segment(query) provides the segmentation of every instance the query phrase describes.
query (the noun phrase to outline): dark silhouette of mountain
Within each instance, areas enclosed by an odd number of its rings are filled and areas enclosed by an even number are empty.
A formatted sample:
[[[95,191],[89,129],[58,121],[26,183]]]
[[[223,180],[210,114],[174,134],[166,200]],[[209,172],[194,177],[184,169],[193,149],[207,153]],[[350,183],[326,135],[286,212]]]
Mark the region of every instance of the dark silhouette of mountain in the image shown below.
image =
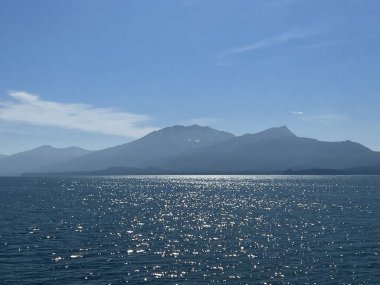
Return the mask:
[[[90,153],[89,151],[79,148],[75,147],[71,147],[59,149],[60,148],[54,148],[50,146],[42,146],[35,149],[30,150],[3,157],[0,160],[0,176],[9,176],[18,175],[25,172],[34,171],[44,165],[61,162],[68,160]]]
[[[187,127],[179,126],[169,127],[153,132],[138,140],[114,147],[94,152],[70,159],[50,164],[43,163],[41,168],[34,168],[33,172],[56,173],[67,173],[95,175],[150,174],[296,174],[301,171],[305,174],[316,174],[376,173],[376,169],[380,164],[380,153],[371,150],[363,145],[349,141],[335,142],[326,142],[308,138],[298,137],[285,126],[270,129],[254,134],[248,134],[237,136],[210,128],[195,125]]]
[[[160,164],[168,158],[178,155],[186,150],[201,148],[223,141],[233,138],[235,136],[226,132],[216,130],[209,127],[203,127],[196,125],[186,126],[178,126],[169,127],[153,132],[135,141],[114,147],[94,152],[85,156],[62,163],[47,166],[40,169],[41,172],[84,171],[102,170],[111,167],[122,167],[145,168],[155,166]]]
[[[285,175],[347,175],[351,174],[354,175],[358,173],[349,173],[349,172],[345,170],[331,169],[305,169],[303,170],[295,170],[297,171],[292,170],[288,170],[283,173]]]
[[[175,174],[175,173],[157,168],[152,167],[148,168],[143,168],[121,167],[111,167],[106,169],[93,171],[84,171],[62,172],[40,173],[23,173],[22,176],[96,176],[117,175],[166,175]]]
[[[371,150],[359,144],[350,141],[336,142],[324,142],[313,139],[297,137],[286,127],[274,128],[255,134],[249,134],[238,137],[206,147],[185,152],[179,156],[170,159],[158,166],[163,169],[181,171],[196,171],[200,172],[215,171],[235,173],[246,172],[263,172],[284,171],[288,169],[298,170],[303,169],[341,169],[352,168],[364,165],[369,166],[380,165],[380,153]]]
[[[7,155],[0,154],[0,159],[3,158],[7,157]]]
[[[350,174],[355,174],[372,175],[380,175],[380,165],[376,165],[378,166],[368,166],[358,167],[347,169],[346,170],[347,173]]]
[[[297,170],[275,171],[214,171],[210,170],[206,171],[186,171],[174,170],[170,171],[154,167],[146,168],[115,167],[111,167],[103,170],[91,171],[56,172],[44,173],[24,173],[23,176],[93,176],[138,175],[380,175],[380,166],[374,166],[372,167],[361,167],[338,170],[340,169],[307,169]]]
[[[295,170],[297,171],[292,170],[288,170],[283,173],[286,175],[380,175],[380,165],[377,166],[361,167],[350,168],[341,170],[337,169],[313,169]]]

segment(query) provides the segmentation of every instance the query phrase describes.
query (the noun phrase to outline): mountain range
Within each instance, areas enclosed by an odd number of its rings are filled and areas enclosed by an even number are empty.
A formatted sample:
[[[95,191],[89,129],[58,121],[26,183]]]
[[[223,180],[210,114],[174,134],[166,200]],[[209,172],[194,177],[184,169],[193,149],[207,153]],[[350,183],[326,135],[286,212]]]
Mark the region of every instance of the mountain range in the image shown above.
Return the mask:
[[[236,136],[230,133],[196,125],[190,126],[174,126],[155,131],[137,140],[102,150],[92,152],[74,147],[61,149],[45,146],[13,155],[0,157],[0,175],[19,175],[23,173],[46,174],[91,174],[95,175],[110,174],[201,174],[227,173],[232,174],[255,173],[278,173],[295,174],[304,172],[308,174],[324,172],[341,174],[348,173],[353,174],[357,168],[364,172],[368,169],[372,174],[380,172],[380,153],[372,150],[360,144],[351,141],[327,142],[297,136],[285,126],[273,128],[258,133]]]
[[[7,156],[0,156],[0,176],[10,176],[19,175],[25,172],[31,172],[36,171],[43,166],[48,165],[55,163],[62,162],[76,158],[90,153],[90,151],[82,149],[77,147],[60,148],[55,148],[45,145],[47,146],[41,146],[37,148]]]

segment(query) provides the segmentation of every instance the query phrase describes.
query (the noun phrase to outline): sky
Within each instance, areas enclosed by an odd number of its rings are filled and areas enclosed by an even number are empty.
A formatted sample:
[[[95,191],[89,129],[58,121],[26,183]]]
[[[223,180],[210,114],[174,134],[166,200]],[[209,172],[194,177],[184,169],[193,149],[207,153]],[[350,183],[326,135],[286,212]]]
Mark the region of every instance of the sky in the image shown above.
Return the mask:
[[[57,147],[77,146],[93,150],[109,147],[136,139],[154,130],[171,125],[206,125],[236,134],[253,133],[272,127],[286,125],[297,135],[330,141],[353,140],[380,152],[380,1],[376,0],[171,0],[32,0],[0,0],[0,153],[9,154],[47,144]]]

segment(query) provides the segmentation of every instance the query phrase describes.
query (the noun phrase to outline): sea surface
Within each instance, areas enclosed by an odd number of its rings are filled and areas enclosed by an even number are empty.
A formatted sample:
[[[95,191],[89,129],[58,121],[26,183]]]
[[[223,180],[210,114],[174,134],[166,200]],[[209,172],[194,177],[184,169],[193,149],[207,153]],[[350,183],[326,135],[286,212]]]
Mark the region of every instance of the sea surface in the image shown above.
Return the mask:
[[[22,177],[16,178],[0,178],[0,284],[212,284],[216,283],[231,284],[380,284],[380,176],[134,176],[111,177],[41,178]]]

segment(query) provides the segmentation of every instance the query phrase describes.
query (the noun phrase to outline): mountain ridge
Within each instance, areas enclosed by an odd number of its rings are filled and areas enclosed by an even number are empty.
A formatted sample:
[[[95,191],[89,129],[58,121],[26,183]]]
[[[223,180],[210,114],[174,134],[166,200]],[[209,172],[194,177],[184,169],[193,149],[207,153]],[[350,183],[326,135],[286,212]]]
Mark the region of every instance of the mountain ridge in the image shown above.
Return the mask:
[[[44,145],[39,147],[29,150],[24,151],[0,158],[0,176],[10,176],[19,175],[22,173],[30,171],[34,171],[44,165],[60,162],[78,157],[88,153],[90,153],[90,151],[77,147],[55,148],[48,145]]]
[[[269,139],[259,140],[244,136],[242,136],[215,145],[211,148],[190,151],[168,162],[160,167],[170,170],[176,169],[184,171],[205,171],[208,169],[215,171],[230,172],[239,172],[243,171],[258,172],[265,172],[282,171],[288,169],[301,169],[324,168],[342,169],[365,165],[368,166],[380,165],[380,154],[372,151],[365,147],[359,144],[350,142],[325,142],[307,138],[297,137],[273,137]]]
[[[267,129],[258,133],[236,136],[230,133],[203,126],[195,125],[188,126],[176,125],[152,132],[141,138],[131,142],[101,150],[91,152],[72,147],[66,148],[59,151],[72,153],[70,157],[59,156],[54,159],[44,160],[44,153],[57,153],[57,149],[50,146],[42,146],[31,151],[26,151],[7,157],[0,158],[0,175],[4,175],[6,162],[18,157],[22,165],[22,158],[39,162],[28,166],[24,172],[43,173],[130,173],[151,174],[155,172],[160,173],[265,173],[283,173],[289,170],[296,172],[306,170],[331,169],[339,171],[345,169],[354,169],[360,167],[364,169],[372,169],[380,165],[380,153],[352,141],[328,142],[298,136],[284,126]],[[35,157],[27,157],[31,152]]]
[[[220,141],[229,139],[235,136],[225,131],[219,131],[209,127],[202,127],[198,125],[184,126],[176,125],[171,127],[167,127],[150,133],[143,137],[134,141],[88,154],[87,156],[81,157],[63,164],[46,166],[40,170],[45,171],[52,167],[57,171],[72,171],[95,170],[104,169],[110,167],[135,167],[144,168],[154,166],[164,159],[178,154],[187,149],[196,148],[211,145]]]

